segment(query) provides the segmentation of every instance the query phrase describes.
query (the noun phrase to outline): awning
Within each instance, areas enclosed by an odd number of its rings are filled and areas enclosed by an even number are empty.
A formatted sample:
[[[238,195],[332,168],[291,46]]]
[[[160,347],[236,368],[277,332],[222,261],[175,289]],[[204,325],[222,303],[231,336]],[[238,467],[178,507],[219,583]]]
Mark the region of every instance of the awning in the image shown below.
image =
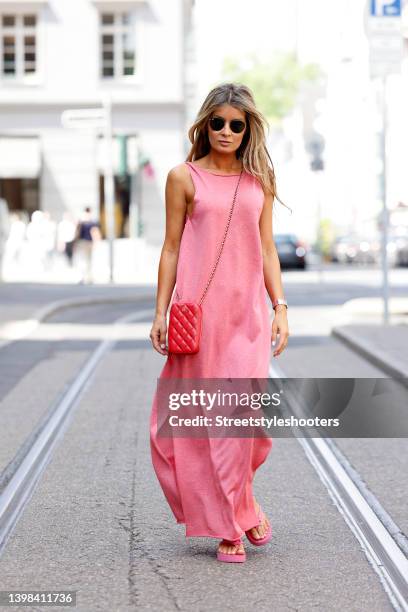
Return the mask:
[[[40,140],[36,137],[0,137],[0,178],[38,178],[41,168],[41,159]]]
[[[0,8],[3,10],[25,10],[41,8],[41,6],[48,4],[48,0],[0,0]]]
[[[92,0],[93,4],[97,7],[105,10],[112,10],[116,9],[123,10],[129,10],[136,6],[141,5],[147,2],[149,0]]]

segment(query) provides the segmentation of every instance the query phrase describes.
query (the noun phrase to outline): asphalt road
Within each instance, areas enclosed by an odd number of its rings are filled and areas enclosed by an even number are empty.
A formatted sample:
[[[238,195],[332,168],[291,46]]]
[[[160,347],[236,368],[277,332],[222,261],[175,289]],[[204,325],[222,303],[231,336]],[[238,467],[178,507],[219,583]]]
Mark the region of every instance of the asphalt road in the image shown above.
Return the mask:
[[[120,340],[104,354],[73,413],[68,426],[0,557],[0,590],[74,590],[77,594],[77,611],[173,610],[200,611],[246,610],[273,610],[384,611],[393,609],[380,580],[296,439],[275,438],[269,458],[257,473],[253,489],[273,525],[273,538],[269,545],[259,550],[246,543],[247,563],[238,565],[217,563],[215,555],[218,540],[210,538],[185,538],[183,526],[176,524],[154,474],[150,458],[148,426],[152,397],[164,358],[152,350],[148,338],[154,307],[153,300],[139,304],[101,305],[69,309],[53,316],[28,339],[10,344],[0,350],[0,471],[3,475],[13,467],[13,459],[30,439],[30,433],[47,415],[104,337],[108,337],[115,319],[139,309],[149,311],[136,324],[123,326]],[[301,303],[291,309],[294,332],[290,339],[290,348],[276,360],[288,377],[383,376],[381,372],[326,333],[327,304],[319,302],[315,292],[315,304]],[[407,453],[404,439],[336,439],[337,444],[394,520],[407,533],[406,498]],[[23,610],[56,609],[30,606]]]

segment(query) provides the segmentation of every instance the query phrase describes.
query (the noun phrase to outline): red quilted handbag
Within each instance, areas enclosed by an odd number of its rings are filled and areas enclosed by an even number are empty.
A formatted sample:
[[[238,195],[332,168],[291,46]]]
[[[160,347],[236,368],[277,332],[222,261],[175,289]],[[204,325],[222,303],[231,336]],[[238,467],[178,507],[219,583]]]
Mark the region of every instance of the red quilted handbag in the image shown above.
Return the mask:
[[[176,353],[198,353],[202,326],[202,308],[200,304],[192,302],[180,302],[178,303],[173,303],[170,312],[170,322],[168,332],[168,336],[169,352]]]
[[[170,311],[168,331],[168,349],[169,353],[185,354],[193,354],[199,351],[202,326],[202,303],[216,270],[224,245],[231,219],[237,193],[243,170],[241,170],[235,191],[233,200],[224,234],[218,256],[199,302],[190,302],[184,301],[174,302],[171,307]]]

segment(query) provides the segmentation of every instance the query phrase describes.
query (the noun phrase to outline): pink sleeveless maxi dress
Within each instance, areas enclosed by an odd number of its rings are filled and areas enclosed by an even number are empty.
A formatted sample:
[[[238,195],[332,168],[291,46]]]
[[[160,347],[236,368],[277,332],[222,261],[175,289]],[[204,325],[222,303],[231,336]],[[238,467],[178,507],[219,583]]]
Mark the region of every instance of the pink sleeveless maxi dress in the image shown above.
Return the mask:
[[[228,232],[220,260],[202,305],[203,311],[202,330],[199,353],[187,355],[169,354],[159,377],[167,378],[267,378],[271,353],[271,323],[263,272],[263,261],[259,225],[264,198],[262,187],[256,178],[244,171],[241,180]],[[236,539],[258,523],[253,500],[252,484],[256,470],[266,459],[272,447],[272,437],[180,438],[157,437],[157,389],[153,399],[150,421],[150,445],[153,466],[165,497],[178,523],[185,524],[185,537],[196,536]],[[219,250],[239,175],[220,175],[200,168],[191,162],[184,162],[188,165],[195,190],[193,216],[187,216],[182,236],[177,267],[176,286],[169,308],[175,300],[198,301],[205,287]]]

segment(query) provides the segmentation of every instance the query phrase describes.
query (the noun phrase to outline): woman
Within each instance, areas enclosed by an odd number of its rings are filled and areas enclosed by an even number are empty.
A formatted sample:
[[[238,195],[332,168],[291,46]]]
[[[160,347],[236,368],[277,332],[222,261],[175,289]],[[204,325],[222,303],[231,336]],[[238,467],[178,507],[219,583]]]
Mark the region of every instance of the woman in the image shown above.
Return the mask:
[[[274,171],[265,143],[264,126],[267,122],[257,109],[250,89],[242,84],[226,83],[211,89],[188,133],[192,146],[186,162],[169,170],[166,186],[166,233],[159,264],[156,312],[150,335],[154,350],[168,357],[159,378],[268,378],[271,347],[279,332],[279,343],[273,354],[277,357],[286,347],[288,338],[287,305],[283,297],[279,260],[272,236],[272,206],[276,191]],[[252,482],[256,470],[266,459],[272,446],[272,438],[166,438],[157,436],[157,390],[151,411],[150,438],[153,466],[166,498],[178,523],[186,524],[186,536],[203,536],[221,538],[217,552],[219,561],[241,562],[246,559],[242,538],[244,532],[254,545],[266,544],[272,535],[270,523],[252,493]],[[167,312],[174,300],[197,301],[205,285],[220,247],[239,176],[240,182],[224,248],[203,305],[203,319],[199,352],[192,354],[169,353],[166,346]],[[271,326],[266,293],[271,298],[275,313]]]

